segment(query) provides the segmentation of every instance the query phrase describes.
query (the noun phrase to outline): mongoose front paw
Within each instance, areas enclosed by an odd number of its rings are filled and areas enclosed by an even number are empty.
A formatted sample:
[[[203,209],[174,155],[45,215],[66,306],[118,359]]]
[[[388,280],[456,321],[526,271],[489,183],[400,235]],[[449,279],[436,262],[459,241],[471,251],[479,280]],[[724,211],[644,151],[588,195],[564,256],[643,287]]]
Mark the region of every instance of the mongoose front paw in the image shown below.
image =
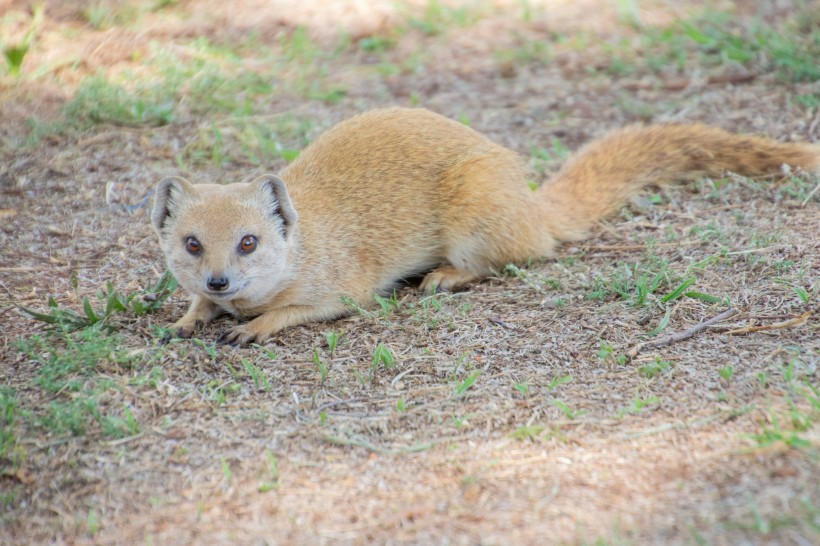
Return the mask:
[[[169,327],[168,333],[163,337],[162,341],[167,342],[175,338],[182,338],[186,339],[192,337],[196,330],[201,329],[204,325],[203,321],[197,320],[192,323],[179,321]]]
[[[239,346],[246,346],[256,342],[262,342],[270,336],[270,332],[263,332],[249,323],[236,326],[232,328],[221,336],[218,341],[221,343]]]

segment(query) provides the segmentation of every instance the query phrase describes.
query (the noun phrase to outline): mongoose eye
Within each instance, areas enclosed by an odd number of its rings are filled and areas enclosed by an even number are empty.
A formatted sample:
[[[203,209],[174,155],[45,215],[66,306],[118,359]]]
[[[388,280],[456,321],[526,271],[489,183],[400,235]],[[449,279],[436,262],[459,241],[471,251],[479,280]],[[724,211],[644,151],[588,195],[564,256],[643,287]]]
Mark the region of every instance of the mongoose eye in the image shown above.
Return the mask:
[[[256,250],[258,242],[255,236],[251,235],[247,235],[242,238],[239,247],[240,252],[244,254],[249,254]]]
[[[196,238],[192,237],[187,237],[185,245],[187,250],[190,254],[195,255],[199,255],[202,251],[202,247],[200,243]]]

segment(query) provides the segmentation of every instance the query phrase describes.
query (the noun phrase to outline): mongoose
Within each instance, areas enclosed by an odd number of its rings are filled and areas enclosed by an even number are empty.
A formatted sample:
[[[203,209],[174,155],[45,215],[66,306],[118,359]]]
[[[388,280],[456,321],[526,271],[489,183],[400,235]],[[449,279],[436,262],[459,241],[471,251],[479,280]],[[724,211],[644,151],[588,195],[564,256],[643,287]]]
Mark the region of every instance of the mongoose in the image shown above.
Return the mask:
[[[808,144],[780,143],[765,138],[737,135],[704,125],[663,124],[625,127],[586,145],[551,179],[534,192],[527,183],[528,172],[521,158],[473,129],[425,109],[389,108],[369,111],[337,124],[314,141],[279,176],[264,175],[249,183],[194,185],[181,178],[164,179],[157,187],[151,219],[172,272],[193,298],[189,311],[173,326],[178,335],[188,337],[199,327],[225,312],[252,321],[232,327],[222,340],[240,344],[259,342],[288,326],[339,317],[347,312],[345,297],[364,306],[374,294],[387,292],[400,280],[423,272],[422,290],[455,290],[481,279],[509,264],[552,255],[557,242],[581,239],[598,220],[622,205],[626,199],[644,186],[733,172],[750,177],[778,172],[784,164],[816,171],[820,166],[820,147]]]

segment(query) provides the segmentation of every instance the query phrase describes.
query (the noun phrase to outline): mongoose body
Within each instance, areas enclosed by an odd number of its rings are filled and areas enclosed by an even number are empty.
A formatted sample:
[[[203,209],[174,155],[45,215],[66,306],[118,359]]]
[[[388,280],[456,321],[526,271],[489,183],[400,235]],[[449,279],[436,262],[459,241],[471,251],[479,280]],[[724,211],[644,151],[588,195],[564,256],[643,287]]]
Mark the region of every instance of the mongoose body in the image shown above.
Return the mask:
[[[528,172],[521,157],[468,127],[423,109],[391,108],[364,113],[336,125],[313,142],[279,176],[265,175],[250,183],[194,185],[180,178],[165,179],[157,188],[152,220],[171,271],[194,299],[188,312],[174,326],[180,335],[190,336],[197,327],[226,312],[252,321],[233,327],[224,338],[241,344],[263,340],[283,328],[306,322],[335,318],[346,313],[345,298],[366,306],[373,294],[389,291],[400,279],[426,272],[421,288],[429,291],[458,289],[510,264],[551,255],[557,242],[582,238],[594,223],[623,204],[624,200],[644,186],[678,181],[704,175],[719,176],[728,170],[749,176],[774,173],[784,164],[815,170],[820,166],[820,148],[806,144],[782,144],[763,138],[737,135],[702,125],[661,125],[624,128],[589,144],[573,156],[558,174],[534,192],[527,184]]]

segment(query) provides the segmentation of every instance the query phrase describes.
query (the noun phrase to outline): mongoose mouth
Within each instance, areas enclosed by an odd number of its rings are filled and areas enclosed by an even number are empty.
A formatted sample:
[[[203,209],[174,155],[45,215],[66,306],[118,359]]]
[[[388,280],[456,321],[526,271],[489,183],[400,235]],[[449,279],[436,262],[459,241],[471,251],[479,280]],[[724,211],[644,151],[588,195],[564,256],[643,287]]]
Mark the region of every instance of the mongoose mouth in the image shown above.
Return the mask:
[[[205,290],[206,294],[209,298],[216,299],[228,299],[239,292],[238,288],[232,290],[226,291],[219,291]]]

